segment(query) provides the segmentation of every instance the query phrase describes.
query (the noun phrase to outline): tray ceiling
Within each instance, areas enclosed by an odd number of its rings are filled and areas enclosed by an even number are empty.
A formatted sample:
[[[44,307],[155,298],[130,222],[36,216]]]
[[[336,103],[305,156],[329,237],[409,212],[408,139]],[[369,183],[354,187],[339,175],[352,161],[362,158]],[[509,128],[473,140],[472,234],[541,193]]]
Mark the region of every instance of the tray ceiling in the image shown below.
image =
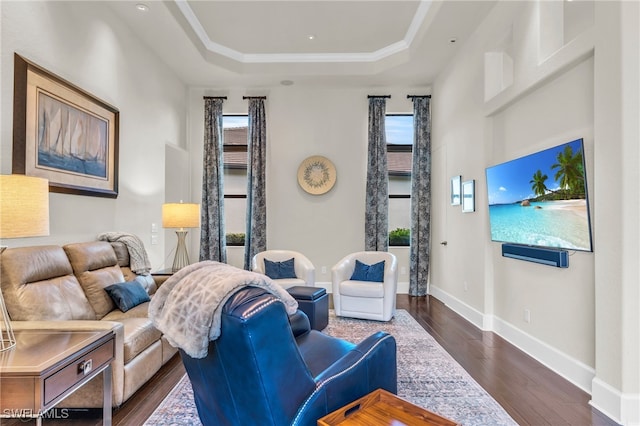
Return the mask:
[[[393,84],[428,85],[486,15],[495,2],[478,0],[464,1],[359,0],[351,1],[327,0],[300,0],[278,1],[265,0],[203,1],[147,1],[148,11],[138,11],[132,2],[107,2],[132,30],[132,31],[166,61],[188,85],[270,85],[285,79],[308,83]]]

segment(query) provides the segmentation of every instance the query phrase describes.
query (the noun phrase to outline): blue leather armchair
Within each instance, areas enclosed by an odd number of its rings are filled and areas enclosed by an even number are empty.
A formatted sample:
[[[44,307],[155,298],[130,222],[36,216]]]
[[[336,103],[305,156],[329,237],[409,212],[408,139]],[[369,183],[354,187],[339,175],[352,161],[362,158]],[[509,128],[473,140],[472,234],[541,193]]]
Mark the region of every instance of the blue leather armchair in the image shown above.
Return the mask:
[[[191,382],[199,415],[203,425],[263,426],[272,425],[316,425],[316,420],[378,388],[397,393],[396,342],[391,335],[381,332],[375,333],[357,345],[310,329],[309,321],[301,311],[289,317],[282,304],[271,294],[260,288],[246,287],[231,297],[223,308],[220,337],[210,343],[207,357],[200,359],[192,358],[181,350],[181,356]]]

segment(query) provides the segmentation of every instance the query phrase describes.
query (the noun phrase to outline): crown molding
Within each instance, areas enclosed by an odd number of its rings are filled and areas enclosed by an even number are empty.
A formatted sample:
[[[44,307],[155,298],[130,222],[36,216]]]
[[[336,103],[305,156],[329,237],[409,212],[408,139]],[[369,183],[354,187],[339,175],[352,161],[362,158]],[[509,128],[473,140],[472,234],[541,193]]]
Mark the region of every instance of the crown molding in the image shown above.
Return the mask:
[[[195,13],[186,0],[174,0],[178,8],[206,50],[212,53],[220,55],[237,62],[244,64],[287,63],[373,63],[408,50],[426,19],[427,15],[432,4],[432,0],[421,0],[414,16],[403,39],[372,52],[334,53],[328,53],[316,54],[312,53],[292,54],[256,54],[244,53],[215,42],[211,40]]]

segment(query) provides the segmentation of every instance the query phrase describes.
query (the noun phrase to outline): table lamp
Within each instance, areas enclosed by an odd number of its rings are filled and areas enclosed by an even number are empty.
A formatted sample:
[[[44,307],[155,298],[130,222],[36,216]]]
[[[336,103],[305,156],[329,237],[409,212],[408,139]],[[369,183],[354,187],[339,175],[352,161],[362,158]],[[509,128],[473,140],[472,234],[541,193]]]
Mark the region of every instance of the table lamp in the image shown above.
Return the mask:
[[[184,203],[168,203],[163,205],[162,212],[163,228],[178,228],[176,232],[178,240],[172,271],[176,272],[190,263],[189,260],[185,240],[187,232],[184,228],[195,228],[200,226],[200,204]]]
[[[49,191],[47,179],[22,175],[0,175],[0,239],[45,236],[49,235]],[[0,352],[7,350],[15,346],[16,341],[2,293],[0,288]],[[6,247],[0,245],[0,257],[6,248]]]

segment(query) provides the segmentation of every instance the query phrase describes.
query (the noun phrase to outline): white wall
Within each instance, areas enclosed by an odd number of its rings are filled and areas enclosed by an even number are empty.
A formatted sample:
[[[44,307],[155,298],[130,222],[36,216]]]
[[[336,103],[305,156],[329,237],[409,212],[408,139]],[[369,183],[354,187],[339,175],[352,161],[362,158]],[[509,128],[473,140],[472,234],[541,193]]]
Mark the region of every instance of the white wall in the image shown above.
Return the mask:
[[[300,87],[294,86],[278,87],[260,92],[247,93],[242,89],[223,90],[195,88],[190,91],[189,107],[190,115],[189,140],[192,157],[193,182],[200,182],[202,174],[203,96],[224,95],[228,97],[224,104],[224,114],[247,114],[247,101],[242,99],[243,95],[266,95],[267,136],[267,247],[271,249],[292,249],[303,253],[316,265],[316,280],[327,285],[330,281],[330,268],[346,254],[364,249],[364,224],[368,101],[368,94],[392,94],[387,103],[387,113],[412,113],[413,107],[407,94],[426,93],[424,88],[366,88]],[[337,170],[337,183],[327,194],[315,196],[307,193],[297,184],[297,170],[302,160],[313,155],[323,155],[333,162]],[[393,249],[399,257],[400,265],[406,273],[399,280],[407,283],[408,259],[407,250]],[[193,200],[201,199],[200,185],[194,184]]]
[[[16,52],[51,72],[69,81],[119,109],[120,113],[119,156],[119,196],[115,199],[50,193],[50,237],[1,241],[10,247],[40,244],[62,244],[70,242],[95,240],[98,233],[108,231],[123,231],[140,235],[147,247],[154,269],[162,266],[164,254],[164,233],[160,231],[158,245],[151,245],[151,223],[161,224],[161,206],[164,201],[165,163],[164,144],[184,145],[186,126],[186,88],[159,59],[149,52],[112,13],[108,7],[98,3],[74,2],[23,2],[1,1],[1,84],[0,173],[11,174],[13,87],[13,56]]]
[[[596,186],[599,208],[594,225],[596,233],[595,291],[596,311],[596,376],[593,382],[592,404],[608,413],[625,424],[640,424],[640,330],[640,289],[638,283],[638,266],[640,262],[640,224],[639,213],[640,175],[638,169],[640,158],[640,80],[640,55],[638,49],[640,34],[640,2],[596,2],[595,17],[597,35],[595,61],[595,121],[594,125]]]
[[[638,106],[638,3],[596,2],[595,20],[582,18],[593,13],[580,13],[581,25],[572,25],[569,40],[562,39],[564,20],[545,21],[547,2],[500,2],[433,85],[433,107],[434,199],[431,292],[481,328],[494,330],[583,389],[593,393],[593,404],[611,417],[626,424],[640,423],[638,355],[639,338],[637,277],[638,253]],[[595,253],[574,252],[566,270],[501,257],[500,244],[490,242],[485,173],[486,167],[581,137],[584,138]],[[476,179],[476,214],[462,214],[458,207],[449,206],[448,181],[454,175],[463,175],[463,180]],[[485,75],[485,53],[493,60],[496,52],[510,65]],[[552,31],[561,35],[552,49],[542,38]],[[524,322],[524,309],[531,311],[531,322]],[[446,247],[437,243],[447,240]]]
[[[494,315],[527,333],[540,339],[560,351],[591,367],[595,367],[594,340],[594,254],[586,252],[571,252],[569,269],[550,268],[528,262],[509,260],[501,257],[500,243],[491,244],[494,267],[494,294],[495,306]],[[492,149],[488,160],[490,165],[508,160],[583,137],[584,141],[587,180],[593,180],[593,59],[587,59],[493,117],[493,140],[488,142]],[[525,323],[523,313],[526,308],[531,311],[531,323]],[[595,203],[591,203],[591,213],[597,215]],[[595,198],[597,194],[591,185],[590,194]],[[486,188],[482,207],[486,210]]]
[[[191,188],[188,171],[189,165],[190,153],[185,149],[176,145],[167,143],[165,146],[165,170],[164,183],[165,187],[164,196],[164,202],[168,203],[191,202],[190,198]],[[170,228],[162,230],[162,223],[159,223],[159,234],[163,234],[165,240],[164,247],[164,260],[162,269],[172,267],[176,252],[178,238],[176,233],[176,229]],[[188,252],[190,262],[194,262],[198,260],[199,252]],[[193,239],[193,234],[189,228],[186,241]]]

